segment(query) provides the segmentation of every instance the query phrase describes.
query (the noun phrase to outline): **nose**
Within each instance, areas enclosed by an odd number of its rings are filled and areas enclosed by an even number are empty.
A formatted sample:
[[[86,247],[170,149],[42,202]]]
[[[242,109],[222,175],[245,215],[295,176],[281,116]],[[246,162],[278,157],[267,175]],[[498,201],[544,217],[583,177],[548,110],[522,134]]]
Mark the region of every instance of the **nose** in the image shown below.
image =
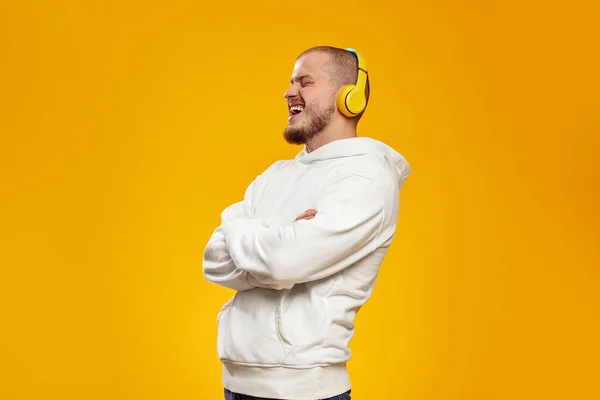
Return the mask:
[[[284,97],[287,99],[298,96],[298,89],[296,85],[291,85],[285,93],[284,92]]]

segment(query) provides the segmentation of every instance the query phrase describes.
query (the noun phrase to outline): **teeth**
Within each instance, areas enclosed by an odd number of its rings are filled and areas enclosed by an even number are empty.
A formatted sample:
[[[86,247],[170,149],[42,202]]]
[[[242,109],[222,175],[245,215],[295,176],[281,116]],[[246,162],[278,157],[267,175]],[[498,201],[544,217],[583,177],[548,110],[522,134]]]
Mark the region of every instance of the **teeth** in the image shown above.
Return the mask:
[[[292,106],[290,109],[290,111],[295,112],[299,112],[303,111],[303,106]]]

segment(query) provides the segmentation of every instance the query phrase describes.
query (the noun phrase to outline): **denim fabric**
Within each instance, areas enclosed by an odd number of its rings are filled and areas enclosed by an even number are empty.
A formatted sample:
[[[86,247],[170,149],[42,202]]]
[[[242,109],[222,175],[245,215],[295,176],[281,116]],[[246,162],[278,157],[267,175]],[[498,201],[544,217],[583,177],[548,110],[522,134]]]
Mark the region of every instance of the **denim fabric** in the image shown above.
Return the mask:
[[[272,399],[255,397],[231,392],[230,390],[224,389],[225,400],[279,400],[277,399]],[[339,395],[325,399],[314,399],[317,400],[351,400],[351,394],[350,396],[351,391],[349,391]]]

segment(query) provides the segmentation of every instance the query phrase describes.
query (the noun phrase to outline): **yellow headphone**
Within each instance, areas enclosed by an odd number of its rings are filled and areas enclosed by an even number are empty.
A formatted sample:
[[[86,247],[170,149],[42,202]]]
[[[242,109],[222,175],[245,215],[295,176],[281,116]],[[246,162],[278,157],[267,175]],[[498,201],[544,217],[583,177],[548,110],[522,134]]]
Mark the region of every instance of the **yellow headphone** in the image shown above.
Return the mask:
[[[347,48],[346,50],[354,54],[357,59],[358,69],[358,75],[356,84],[347,85],[342,88],[337,99],[337,106],[340,112],[347,117],[353,117],[361,113],[366,108],[366,100],[365,91],[368,73],[365,60],[362,57],[357,51],[351,48]]]

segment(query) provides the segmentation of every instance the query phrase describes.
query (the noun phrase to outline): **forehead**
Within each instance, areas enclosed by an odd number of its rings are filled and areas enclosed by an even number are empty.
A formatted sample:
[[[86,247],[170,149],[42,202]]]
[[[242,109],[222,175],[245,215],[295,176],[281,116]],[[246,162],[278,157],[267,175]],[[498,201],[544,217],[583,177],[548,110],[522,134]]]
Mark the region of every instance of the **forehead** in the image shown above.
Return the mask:
[[[324,67],[329,57],[327,54],[320,52],[312,52],[302,56],[296,60],[292,75],[292,81],[302,79],[302,77],[309,76],[315,78],[323,78],[327,76]]]

